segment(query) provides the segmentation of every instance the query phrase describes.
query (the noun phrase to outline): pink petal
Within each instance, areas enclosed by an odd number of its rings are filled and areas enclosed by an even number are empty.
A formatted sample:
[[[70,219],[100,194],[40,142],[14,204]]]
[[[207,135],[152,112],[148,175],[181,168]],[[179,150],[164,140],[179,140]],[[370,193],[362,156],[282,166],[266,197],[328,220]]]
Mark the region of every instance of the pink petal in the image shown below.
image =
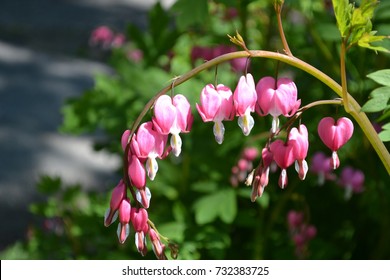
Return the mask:
[[[176,117],[176,110],[175,106],[173,106],[171,97],[167,95],[163,95],[158,98],[154,106],[154,115],[153,122],[156,126],[160,133],[165,135],[169,133],[175,121]]]

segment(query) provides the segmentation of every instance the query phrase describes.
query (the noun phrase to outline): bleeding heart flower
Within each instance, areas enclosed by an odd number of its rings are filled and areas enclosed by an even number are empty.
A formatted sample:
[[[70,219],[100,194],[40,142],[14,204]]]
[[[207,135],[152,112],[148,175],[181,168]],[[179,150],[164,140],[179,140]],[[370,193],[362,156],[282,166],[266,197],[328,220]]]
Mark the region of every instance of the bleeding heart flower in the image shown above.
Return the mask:
[[[297,88],[294,82],[287,78],[281,78],[276,81],[273,77],[263,77],[256,85],[257,99],[257,103],[256,110],[259,115],[264,116],[270,114],[273,118],[271,131],[275,133],[279,125],[279,121],[278,116],[282,115],[288,117],[292,116],[297,110],[301,104],[301,100],[297,100]]]
[[[148,176],[153,181],[158,170],[158,164],[156,160],[157,157],[162,158],[164,154],[164,150],[166,145],[167,140],[167,136],[161,134],[153,129],[153,122],[147,122],[142,124],[141,124],[137,132],[133,137],[131,143],[132,150],[136,156],[140,159],[146,159],[146,169]]]
[[[213,130],[216,140],[220,145],[223,141],[225,128],[222,123],[223,120],[231,120],[234,118],[235,112],[233,104],[233,96],[231,90],[227,87],[221,84],[215,88],[213,84],[207,84],[202,90],[200,98],[201,103],[200,105],[196,104],[197,109],[204,122],[208,122],[212,121],[215,123]]]
[[[118,238],[120,243],[124,243],[128,236],[130,232],[129,221],[130,223],[131,217],[131,208],[130,201],[127,197],[121,201],[119,208],[119,222],[117,232]]]
[[[335,170],[340,164],[337,152],[343,145],[347,143],[350,138],[352,137],[354,128],[353,124],[351,120],[345,117],[338,119],[337,122],[331,117],[324,117],[320,122],[318,126],[318,133],[320,137],[323,142],[328,148],[332,150],[332,166]]]
[[[186,133],[190,131],[193,121],[193,117],[189,103],[185,96],[178,94],[172,99],[167,95],[160,96],[156,101],[154,107],[154,111],[153,124],[155,129],[160,133],[164,135],[172,134],[170,141],[171,146],[173,154],[178,157],[181,152],[182,141],[179,135],[180,132]]]
[[[247,136],[251,133],[250,132],[254,125],[254,120],[250,113],[255,111],[255,107],[257,98],[253,76],[249,73],[245,76],[242,75],[234,92],[233,98],[236,111],[236,115],[239,116],[238,123],[244,135]]]
[[[360,170],[347,166],[347,167],[343,168],[338,183],[339,185],[345,188],[345,198],[346,200],[350,199],[353,193],[359,193],[363,192],[363,188],[365,177],[364,173]]]
[[[296,160],[295,163],[295,168],[298,173],[301,180],[305,180],[306,174],[308,170],[308,165],[305,159],[307,155],[309,145],[308,138],[308,131],[305,125],[301,124],[298,129],[294,127],[291,130],[288,137],[289,141],[293,141],[294,147],[294,156]]]
[[[283,189],[286,187],[288,182],[287,173],[286,169],[293,164],[296,159],[294,155],[294,141],[287,141],[287,143],[285,143],[281,140],[277,140],[270,144],[270,150],[273,154],[273,158],[276,163],[282,170],[281,174],[279,178],[279,186]]]
[[[139,158],[134,155],[132,155],[130,159],[130,162],[128,168],[128,174],[132,185],[139,189],[144,188],[146,184],[146,171]]]
[[[104,225],[107,227],[113,223],[116,220],[118,212],[119,207],[122,201],[126,196],[126,186],[122,179],[120,181],[117,186],[113,189],[110,202],[110,206],[107,210],[105,214],[104,221]]]

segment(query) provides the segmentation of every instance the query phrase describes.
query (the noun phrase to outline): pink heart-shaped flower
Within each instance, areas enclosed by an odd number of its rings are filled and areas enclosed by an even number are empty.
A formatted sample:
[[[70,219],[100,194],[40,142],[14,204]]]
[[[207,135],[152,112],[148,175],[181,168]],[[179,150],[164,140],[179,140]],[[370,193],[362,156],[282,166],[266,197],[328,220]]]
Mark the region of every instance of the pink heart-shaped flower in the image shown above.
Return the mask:
[[[285,169],[287,168],[294,163],[295,159],[294,154],[294,141],[292,140],[285,143],[281,140],[279,139],[270,144],[270,151],[272,152],[274,160],[281,169]]]
[[[320,122],[318,126],[318,133],[321,139],[326,146],[333,151],[337,151],[339,149],[348,142],[348,141],[352,136],[354,128],[353,124],[351,120],[345,117],[338,119],[337,122],[331,117],[324,117]]]

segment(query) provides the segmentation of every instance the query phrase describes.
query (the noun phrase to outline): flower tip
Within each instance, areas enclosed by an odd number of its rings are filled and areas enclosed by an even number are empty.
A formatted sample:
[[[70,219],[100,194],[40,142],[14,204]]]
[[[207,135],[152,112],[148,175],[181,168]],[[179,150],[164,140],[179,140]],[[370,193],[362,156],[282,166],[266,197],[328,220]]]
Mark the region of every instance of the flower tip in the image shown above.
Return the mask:
[[[117,232],[119,242],[122,244],[124,243],[129,235],[130,231],[130,227],[128,223],[126,224],[119,223],[118,225]]]

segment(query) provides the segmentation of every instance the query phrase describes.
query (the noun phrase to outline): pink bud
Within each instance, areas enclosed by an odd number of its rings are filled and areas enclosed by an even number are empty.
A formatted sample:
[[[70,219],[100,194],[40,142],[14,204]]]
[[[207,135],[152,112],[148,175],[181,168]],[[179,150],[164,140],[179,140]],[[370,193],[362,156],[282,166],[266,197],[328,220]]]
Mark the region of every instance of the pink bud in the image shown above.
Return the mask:
[[[136,232],[140,232],[143,231],[144,228],[147,227],[148,217],[148,213],[146,209],[142,208],[134,208],[134,206],[131,210],[131,221]]]
[[[104,222],[105,226],[109,226],[116,219],[115,215],[121,203],[126,196],[126,186],[122,179],[118,184],[113,190],[111,197],[110,203],[110,207],[106,213],[105,216]]]
[[[149,232],[149,236],[152,243],[153,250],[155,254],[158,259],[164,259],[166,258],[164,254],[165,246],[160,240],[160,238],[154,229],[150,228]]]
[[[123,134],[122,135],[121,140],[121,144],[123,151],[125,151],[128,141],[129,137],[131,133],[131,131],[129,130],[125,130]]]
[[[134,155],[132,155],[130,161],[128,169],[128,174],[130,178],[131,184],[137,188],[142,188],[145,186],[146,182],[146,174],[144,166],[143,166],[138,158]]]
[[[259,154],[259,150],[257,148],[253,147],[248,147],[244,149],[243,154],[243,158],[247,159],[249,161],[253,161],[257,158]]]
[[[130,230],[129,226],[131,209],[130,201],[128,198],[124,199],[123,199],[119,207],[119,221],[117,233],[118,237],[120,243],[124,243],[127,238],[129,234]]]

